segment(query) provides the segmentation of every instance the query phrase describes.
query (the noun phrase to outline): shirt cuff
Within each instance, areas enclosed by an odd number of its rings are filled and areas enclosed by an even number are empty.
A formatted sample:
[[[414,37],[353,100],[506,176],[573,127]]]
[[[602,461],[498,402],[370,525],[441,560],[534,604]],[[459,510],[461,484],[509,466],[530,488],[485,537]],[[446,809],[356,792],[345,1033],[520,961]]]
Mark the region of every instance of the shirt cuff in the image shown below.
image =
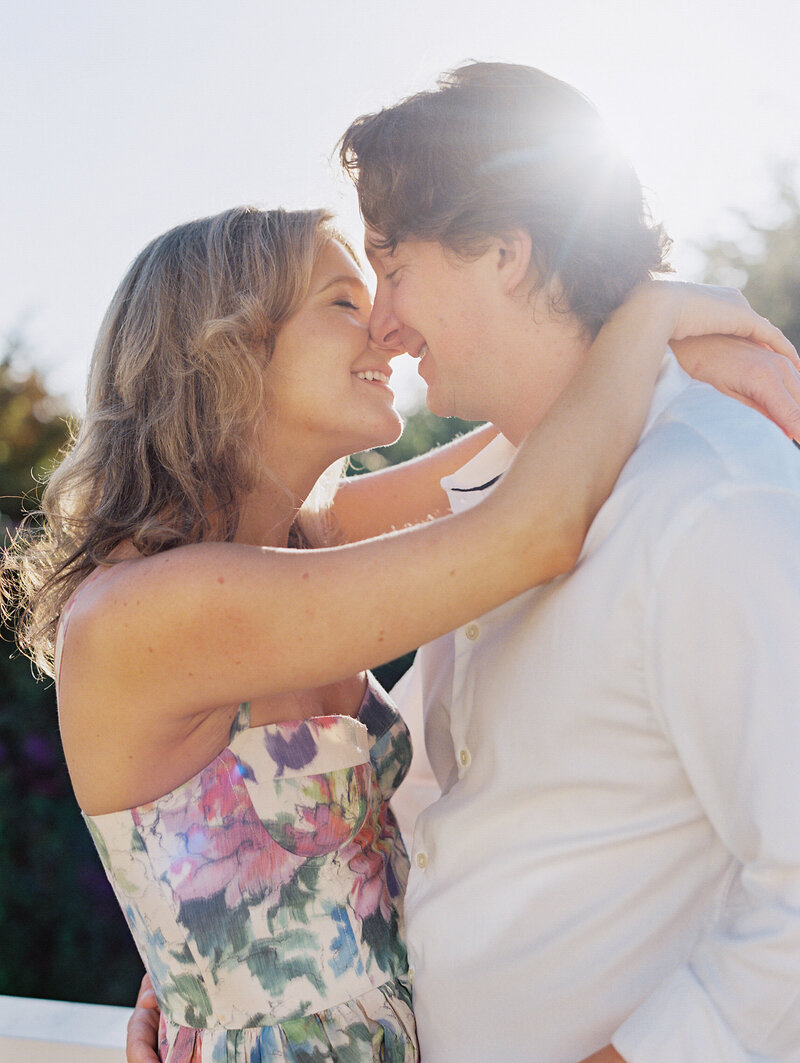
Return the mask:
[[[632,1014],[619,1028],[612,1038],[612,1044],[627,1063],[719,1063],[749,1063],[750,1057],[743,1049],[705,991],[687,967],[680,967],[669,976]]]

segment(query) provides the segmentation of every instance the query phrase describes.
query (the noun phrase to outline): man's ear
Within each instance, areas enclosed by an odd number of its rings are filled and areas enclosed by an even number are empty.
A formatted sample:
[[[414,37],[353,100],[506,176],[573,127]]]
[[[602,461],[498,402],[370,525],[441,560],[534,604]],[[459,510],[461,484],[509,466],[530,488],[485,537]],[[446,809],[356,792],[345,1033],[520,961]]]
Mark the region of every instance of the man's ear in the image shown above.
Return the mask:
[[[496,238],[497,246],[497,267],[503,290],[508,295],[514,294],[528,278],[531,261],[532,247],[530,234],[526,230],[518,229]]]

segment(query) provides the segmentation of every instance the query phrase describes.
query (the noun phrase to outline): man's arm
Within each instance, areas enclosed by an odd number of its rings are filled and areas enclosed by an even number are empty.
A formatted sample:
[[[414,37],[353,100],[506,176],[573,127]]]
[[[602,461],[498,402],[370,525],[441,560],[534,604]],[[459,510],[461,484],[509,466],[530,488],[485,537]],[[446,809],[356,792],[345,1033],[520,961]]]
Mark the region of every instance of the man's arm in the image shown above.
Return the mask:
[[[717,906],[687,962],[673,971],[622,1025],[611,1040],[628,1063],[742,1063],[765,1060],[800,1061],[800,774],[796,766],[800,743],[800,654],[796,645],[800,612],[800,500],[794,491],[767,488],[719,489],[719,498],[705,497],[655,575],[647,631],[651,698],[701,807],[732,857],[729,880],[720,883]]]

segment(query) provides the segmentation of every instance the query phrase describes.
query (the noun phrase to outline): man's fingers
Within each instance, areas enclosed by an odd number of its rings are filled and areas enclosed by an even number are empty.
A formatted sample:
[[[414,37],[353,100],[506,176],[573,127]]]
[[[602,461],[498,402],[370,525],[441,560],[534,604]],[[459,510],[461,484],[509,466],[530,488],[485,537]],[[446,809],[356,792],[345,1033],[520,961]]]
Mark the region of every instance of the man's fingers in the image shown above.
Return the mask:
[[[159,1063],[157,1052],[160,1013],[150,977],[145,973],[141,983],[135,1008],[128,1023],[127,1029],[126,1050],[127,1063]]]
[[[154,1008],[157,1007],[157,1001],[149,974],[145,974],[142,979],[136,1003],[136,1007]]]
[[[126,1051],[127,1063],[159,1063],[157,1052],[156,1053],[160,1012],[148,1006],[137,1006],[130,1019],[127,1028]]]

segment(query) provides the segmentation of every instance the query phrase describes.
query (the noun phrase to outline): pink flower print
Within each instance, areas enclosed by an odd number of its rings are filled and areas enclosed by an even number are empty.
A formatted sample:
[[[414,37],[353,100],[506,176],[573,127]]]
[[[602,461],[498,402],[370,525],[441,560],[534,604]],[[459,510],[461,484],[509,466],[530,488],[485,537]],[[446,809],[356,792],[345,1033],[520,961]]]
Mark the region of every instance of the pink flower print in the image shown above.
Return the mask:
[[[379,824],[377,815],[371,815],[351,843],[343,849],[343,854],[354,877],[351,893],[353,908],[359,919],[363,920],[379,911],[387,922],[391,916],[391,905],[385,876],[386,858],[380,834]]]
[[[300,826],[288,826],[285,831],[288,847],[294,853],[304,858],[319,856],[337,850],[353,834],[353,823],[344,816],[342,807],[330,804],[316,804],[318,805],[298,809]]]
[[[281,844],[294,853],[305,858],[319,856],[338,850],[357,833],[368,810],[368,800],[371,787],[371,765],[363,764],[351,768],[308,777],[298,786],[294,799],[294,814],[288,823],[270,825],[270,830]]]
[[[180,1027],[177,1031],[171,1050],[170,1049],[166,1020],[162,1013],[159,1028],[159,1058],[168,1063],[172,1063],[173,1059],[182,1063],[202,1063],[202,1037],[200,1031],[186,1027]]]
[[[235,757],[227,749],[201,774],[199,791],[182,808],[163,812],[160,825],[163,838],[170,838],[173,850],[167,876],[175,895],[181,903],[206,899],[223,892],[228,908],[273,898],[277,904],[280,888],[291,879],[302,861],[280,847],[264,829],[251,804]],[[173,851],[178,840],[182,843],[180,852]]]

